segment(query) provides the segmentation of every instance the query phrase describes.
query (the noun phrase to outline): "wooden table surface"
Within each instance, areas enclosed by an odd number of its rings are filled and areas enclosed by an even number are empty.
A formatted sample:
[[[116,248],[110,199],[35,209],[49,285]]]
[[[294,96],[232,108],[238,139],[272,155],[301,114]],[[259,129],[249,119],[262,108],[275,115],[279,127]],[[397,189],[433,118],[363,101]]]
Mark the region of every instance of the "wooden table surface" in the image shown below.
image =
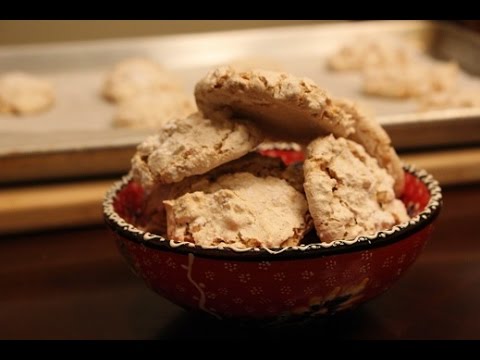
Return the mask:
[[[138,279],[131,274],[117,251],[111,238],[104,227],[80,228],[30,235],[0,237],[0,339],[106,339],[239,338],[294,338],[316,337],[358,339],[480,339],[480,239],[478,232],[480,217],[480,184],[444,189],[444,209],[438,220],[433,238],[418,261],[394,287],[380,297],[350,313],[320,320],[299,328],[284,328],[265,330],[239,328],[219,322],[199,319],[154,294]]]

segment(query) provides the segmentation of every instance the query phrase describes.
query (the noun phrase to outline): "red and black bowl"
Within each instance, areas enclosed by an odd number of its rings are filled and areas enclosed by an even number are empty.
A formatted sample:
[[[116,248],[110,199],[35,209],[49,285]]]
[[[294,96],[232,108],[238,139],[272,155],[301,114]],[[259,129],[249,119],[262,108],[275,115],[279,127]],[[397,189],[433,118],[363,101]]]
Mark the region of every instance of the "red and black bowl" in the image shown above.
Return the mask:
[[[142,231],[132,224],[132,218],[138,215],[143,196],[142,189],[127,176],[113,185],[106,195],[103,205],[105,222],[114,236],[117,246],[135,274],[142,278],[151,289],[171,301],[189,310],[201,311],[220,319],[234,319],[274,323],[299,320],[308,317],[333,314],[356,306],[379,295],[396,282],[415,261],[430,237],[434,222],[441,209],[442,194],[438,183],[425,171],[405,166],[406,186],[402,199],[411,215],[410,221],[370,236],[361,236],[349,241],[337,241],[330,243],[319,243],[276,249],[253,248],[245,250],[229,248],[210,248],[198,246],[187,242],[175,242],[158,235]]]

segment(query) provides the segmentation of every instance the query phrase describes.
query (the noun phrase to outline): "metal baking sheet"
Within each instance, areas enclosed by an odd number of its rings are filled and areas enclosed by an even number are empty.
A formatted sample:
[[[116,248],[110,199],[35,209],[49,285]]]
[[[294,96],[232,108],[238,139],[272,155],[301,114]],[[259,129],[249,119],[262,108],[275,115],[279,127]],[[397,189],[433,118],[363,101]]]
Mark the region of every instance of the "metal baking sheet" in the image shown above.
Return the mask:
[[[355,99],[373,109],[379,120],[390,134],[397,149],[403,150],[480,142],[480,109],[460,109],[441,111],[418,112],[415,101],[397,101],[363,96],[360,91],[360,74],[329,72],[325,66],[325,58],[351,38],[361,35],[386,34],[400,38],[424,49],[433,58],[456,60],[465,72],[461,79],[461,85],[480,81],[480,36],[447,23],[424,21],[367,21],[234,31],[116,40],[35,46],[0,47],[0,72],[19,70],[40,75],[50,80],[56,88],[58,97],[54,109],[40,115],[21,117],[0,115],[0,182],[8,182],[109,174],[126,171],[135,147],[150,131],[142,130],[115,129],[110,126],[115,106],[103,100],[99,92],[106,73],[116,62],[132,56],[147,56],[160,62],[182,79],[187,90],[192,93],[195,82],[214,66],[247,57],[269,58],[275,60],[287,71],[297,75],[310,77],[334,95]]]

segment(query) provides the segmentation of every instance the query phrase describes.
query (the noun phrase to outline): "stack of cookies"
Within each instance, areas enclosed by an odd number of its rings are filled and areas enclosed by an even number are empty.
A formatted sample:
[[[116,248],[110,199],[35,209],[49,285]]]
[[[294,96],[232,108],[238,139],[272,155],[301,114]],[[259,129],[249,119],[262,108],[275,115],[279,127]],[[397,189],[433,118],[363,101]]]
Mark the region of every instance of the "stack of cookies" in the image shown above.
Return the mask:
[[[335,99],[309,79],[295,77],[285,73],[262,70],[246,70],[225,66],[211,71],[196,84],[194,95],[199,111],[188,116],[168,121],[153,135],[140,144],[132,161],[132,177],[145,188],[144,230],[157,233],[175,241],[190,242],[206,247],[230,247],[241,249],[254,247],[275,248],[301,245],[306,234],[315,228],[319,241],[351,240],[360,235],[371,235],[409,220],[404,204],[397,198],[402,194],[404,183],[403,168],[387,134],[375,120],[361,113],[354,105],[345,100]],[[264,140],[294,141],[306,147],[306,161],[287,166],[281,160],[260,155],[256,150]]]

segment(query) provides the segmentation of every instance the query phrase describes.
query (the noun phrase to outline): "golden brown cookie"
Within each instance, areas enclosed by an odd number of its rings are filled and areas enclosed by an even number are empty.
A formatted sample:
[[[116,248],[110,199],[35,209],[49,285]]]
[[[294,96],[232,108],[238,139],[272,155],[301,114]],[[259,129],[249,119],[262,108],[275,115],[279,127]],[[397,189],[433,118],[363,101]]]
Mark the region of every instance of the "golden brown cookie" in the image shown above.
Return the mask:
[[[372,235],[379,231],[388,229],[409,219],[404,204],[394,196],[394,180],[384,169],[380,167],[375,159],[369,156],[362,146],[352,141],[331,136],[316,139],[307,147],[307,157],[304,163],[304,169],[305,181],[304,186],[310,212],[318,235],[321,241],[328,243],[337,240],[351,240],[360,235]]]
[[[199,113],[195,113],[185,118],[172,120],[161,126],[155,135],[149,137],[137,147],[137,151],[132,161],[132,171],[141,181],[144,185],[157,182],[165,184],[178,182],[189,176],[203,174],[220,165],[241,157],[254,149],[263,139],[262,134],[253,126],[249,124],[227,120],[212,120],[205,118]]]
[[[227,245],[239,248],[258,247],[275,248],[298,245],[308,228],[308,207],[304,195],[297,191],[284,180],[273,177],[257,177],[249,173],[242,172],[222,176],[208,186],[205,190],[186,194],[174,200],[164,201],[167,217],[167,231],[169,239],[180,241],[187,241],[203,246],[222,246]]]
[[[195,96],[198,108],[207,116],[213,119],[224,119],[247,118],[253,122],[273,138],[296,141],[308,141],[321,134],[333,133],[339,136],[348,137],[354,130],[354,120],[334,104],[326,92],[321,89],[311,80],[304,78],[298,78],[288,74],[263,70],[255,70],[243,71],[228,67],[220,67],[210,72],[195,85]]]
[[[252,152],[240,158],[224,164],[217,167],[204,174],[189,177],[177,183],[169,184],[156,184],[151,187],[146,187],[146,195],[144,211],[144,216],[148,220],[144,230],[164,235],[166,234],[166,216],[163,201],[175,199],[187,193],[192,193],[198,191],[203,191],[213,182],[221,176],[241,172],[247,172],[257,177],[266,177],[271,176],[284,179],[299,192],[303,193],[303,169],[297,164],[286,167],[281,159],[264,156],[256,152]]]
[[[404,185],[404,172],[402,163],[391,143],[390,137],[380,124],[371,116],[367,116],[360,108],[348,100],[340,99],[334,99],[335,104],[340,107],[346,112],[350,114],[355,121],[355,132],[351,134],[348,138],[362,145],[365,149],[367,153],[376,159],[381,167],[385,168],[390,175],[395,179],[395,192],[398,197],[403,193]]]

